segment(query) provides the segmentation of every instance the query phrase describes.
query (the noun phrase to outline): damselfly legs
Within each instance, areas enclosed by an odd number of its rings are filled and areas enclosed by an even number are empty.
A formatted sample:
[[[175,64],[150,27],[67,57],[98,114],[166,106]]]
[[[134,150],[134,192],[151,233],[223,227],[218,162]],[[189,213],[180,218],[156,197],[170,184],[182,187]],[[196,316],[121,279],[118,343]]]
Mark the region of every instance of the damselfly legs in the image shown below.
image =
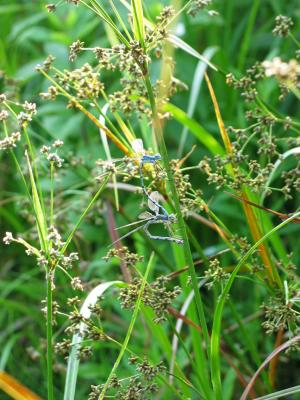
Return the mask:
[[[132,223],[121,227],[116,229],[120,229],[138,224],[142,224],[137,227],[126,234],[113,243],[113,244],[127,237],[133,233],[143,229],[145,233],[150,239],[157,240],[161,240],[173,242],[179,244],[183,244],[183,240],[175,237],[167,236],[152,235],[149,230],[150,226],[154,224],[158,224],[162,223],[169,229],[172,224],[176,222],[176,216],[173,214],[169,214],[165,209],[165,208],[158,203],[160,196],[158,192],[154,191],[149,196],[147,193],[148,201],[148,207],[152,212],[147,211],[142,213],[139,217],[141,220]]]

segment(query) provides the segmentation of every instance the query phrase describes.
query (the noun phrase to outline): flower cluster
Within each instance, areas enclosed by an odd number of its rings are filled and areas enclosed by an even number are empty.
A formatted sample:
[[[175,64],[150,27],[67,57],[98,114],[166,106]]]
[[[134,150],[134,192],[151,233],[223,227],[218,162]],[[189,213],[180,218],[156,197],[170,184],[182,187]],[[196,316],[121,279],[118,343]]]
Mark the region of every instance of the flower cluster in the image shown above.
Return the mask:
[[[293,22],[291,18],[283,15],[277,15],[275,19],[275,26],[272,32],[273,32],[274,35],[278,36],[283,37],[288,35],[292,26],[293,26]]]
[[[170,160],[170,167],[172,171],[178,195],[180,202],[182,214],[187,217],[192,211],[197,212],[203,208],[202,194],[201,189],[195,190],[190,182],[190,177],[188,174],[184,174],[184,168],[181,168],[182,164],[179,160]]]
[[[274,76],[281,82],[287,84],[297,84],[300,78],[300,65],[297,61],[292,59],[287,62],[283,62],[280,57],[276,57],[271,60],[264,61],[262,64],[265,70],[265,75],[268,77]]]
[[[131,268],[135,266],[138,262],[142,262],[144,259],[144,257],[137,254],[129,251],[129,250],[126,246],[122,246],[124,247],[110,249],[105,257],[102,258],[106,261],[113,257],[116,257],[120,259],[126,266],[126,267]]]
[[[156,316],[154,320],[155,323],[159,323],[165,321],[169,306],[171,305],[173,300],[180,294],[181,290],[177,285],[172,290],[168,290],[166,286],[168,278],[163,276],[159,276],[151,285],[146,286],[142,295],[142,302],[146,305],[152,308]],[[119,297],[121,304],[123,308],[133,309],[137,300],[140,291],[141,283],[141,278],[134,278],[131,284],[126,287],[121,289]]]
[[[278,295],[270,298],[268,302],[262,306],[264,311],[265,320],[262,324],[263,328],[265,329],[267,334],[271,334],[278,331],[282,329],[288,329],[294,325],[299,325],[300,321],[300,313],[293,308],[294,304],[290,300],[288,303],[280,293]]]
[[[4,150],[11,149],[15,147],[16,147],[16,143],[21,140],[21,136],[20,132],[14,132],[2,140],[0,142],[0,150]]]
[[[40,148],[40,152],[46,156],[47,160],[55,166],[55,167],[60,168],[62,167],[64,161],[57,153],[57,149],[63,146],[64,142],[60,140],[56,140],[53,144],[54,145],[50,146],[43,145],[41,149]]]
[[[224,268],[221,267],[220,262],[218,259],[214,259],[209,261],[209,267],[205,272],[205,276],[208,280],[206,284],[206,285],[210,290],[214,285],[219,284],[224,285],[227,281],[229,278],[230,274],[226,272],[225,272]]]
[[[26,101],[25,102],[22,106],[24,111],[22,111],[17,115],[17,119],[20,127],[25,129],[32,120],[32,118],[37,112],[35,103],[30,103]]]
[[[65,243],[62,240],[61,236],[55,227],[51,226],[48,230],[47,240],[49,244],[49,250],[47,254],[42,250],[39,250],[20,237],[15,238],[11,232],[7,232],[3,238],[4,244],[8,245],[13,242],[18,243],[25,247],[25,251],[28,256],[34,255],[37,259],[37,263],[39,266],[47,268],[48,271],[52,271],[59,266],[64,269],[72,269],[74,262],[79,260],[77,252],[72,252],[67,256],[62,254],[62,250]],[[77,278],[75,282],[74,280],[74,284],[78,289],[78,282]]]
[[[137,357],[132,357],[128,360],[130,364],[135,364],[136,366],[137,375],[123,379],[119,379],[115,374],[110,380],[108,389],[113,392],[116,399],[125,400],[151,400],[158,390],[158,386],[153,381],[159,374],[163,374],[165,372],[165,368],[162,362],[156,365],[153,365],[145,358],[139,363]],[[94,400],[98,399],[103,389],[104,385],[92,385],[90,394],[87,400]]]
[[[190,5],[188,10],[188,14],[194,17],[195,16],[197,15],[199,11],[200,11],[209,5],[212,1],[213,0],[193,0]]]
[[[99,73],[94,70],[90,64],[86,63],[80,68],[72,71],[65,70],[60,74],[58,76],[58,81],[64,89],[68,90],[80,100],[87,100],[85,99],[93,100],[97,99],[101,94],[104,89],[104,85],[99,79]],[[68,107],[72,107],[72,103],[70,103]]]
[[[148,67],[151,61],[151,52],[155,51],[158,57],[161,53],[162,43],[167,37],[168,32],[167,27],[175,13],[172,7],[168,6],[163,8],[160,14],[156,19],[156,24],[153,28],[145,27],[145,39],[143,44],[136,40],[132,40],[127,43],[120,43],[108,48],[95,47],[91,48],[86,47],[84,42],[77,40],[70,45],[70,60],[74,61],[82,51],[93,51],[97,62],[96,68],[87,63],[82,67],[73,71],[64,70],[63,72],[55,70],[55,79],[60,87],[69,94],[69,99],[68,108],[78,106],[78,101],[88,100],[94,103],[100,96],[104,95],[105,85],[100,79],[101,71],[104,70],[121,72],[122,76],[119,81],[120,87],[115,92],[107,94],[109,101],[110,108],[112,112],[118,111],[126,115],[130,115],[134,113],[140,118],[146,116],[151,117],[151,109],[148,99],[147,90],[143,78],[148,75]],[[154,86],[156,92],[164,93],[166,98],[175,93],[178,88],[183,88],[184,84],[174,78],[170,80],[167,89],[162,92],[158,81]],[[46,93],[41,93],[41,98],[55,100],[58,89],[56,86],[50,86]],[[41,71],[45,75],[51,68],[53,57],[49,56],[47,60],[41,65],[37,65],[37,70]],[[54,8],[50,6],[50,12]]]

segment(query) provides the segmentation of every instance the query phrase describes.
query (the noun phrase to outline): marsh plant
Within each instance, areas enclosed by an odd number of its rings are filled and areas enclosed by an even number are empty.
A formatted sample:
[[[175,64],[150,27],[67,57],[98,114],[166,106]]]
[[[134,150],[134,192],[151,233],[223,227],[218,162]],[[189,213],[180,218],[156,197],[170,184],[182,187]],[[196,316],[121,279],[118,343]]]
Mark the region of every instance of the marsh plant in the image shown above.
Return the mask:
[[[57,60],[55,51],[36,65],[34,79],[40,79],[39,91],[21,102],[17,84],[4,76],[0,98],[1,150],[2,161],[8,164],[17,189],[7,180],[3,204],[14,202],[3,214],[6,218],[3,245],[23,246],[27,258],[17,252],[18,264],[24,262],[29,271],[23,271],[19,282],[34,280],[39,307],[38,314],[43,316],[38,329],[40,338],[24,333],[26,353],[36,380],[43,379],[38,366],[47,371],[45,383],[39,387],[30,381],[30,389],[49,399],[201,399],[273,398],[300,392],[297,380],[299,373],[299,247],[297,243],[300,217],[299,206],[300,176],[299,107],[295,105],[300,99],[300,47],[296,16],[272,15],[273,27],[268,26],[269,44],[278,39],[276,50],[265,46],[257,58],[247,57],[259,2],[254,0],[236,69],[224,61],[229,32],[225,36],[225,49],[210,47],[202,54],[182,39],[183,25],[195,27],[205,20],[217,30],[221,20],[227,33],[226,22],[230,15],[218,1],[198,0],[159,3],[155,1],[69,0],[45,5],[44,16],[58,26],[62,18],[89,18],[85,33],[69,43],[69,59]],[[184,70],[197,62],[193,81]],[[14,253],[4,247],[5,260],[14,259]],[[9,367],[8,371],[25,384],[25,378]],[[41,122],[48,109],[52,114],[45,127]],[[61,127],[55,126],[55,113],[62,115]],[[70,136],[61,133],[74,120]],[[289,376],[285,375],[283,365],[292,367]],[[30,294],[20,291],[18,302]],[[197,113],[198,102],[205,106]],[[198,93],[203,80],[206,86]]]

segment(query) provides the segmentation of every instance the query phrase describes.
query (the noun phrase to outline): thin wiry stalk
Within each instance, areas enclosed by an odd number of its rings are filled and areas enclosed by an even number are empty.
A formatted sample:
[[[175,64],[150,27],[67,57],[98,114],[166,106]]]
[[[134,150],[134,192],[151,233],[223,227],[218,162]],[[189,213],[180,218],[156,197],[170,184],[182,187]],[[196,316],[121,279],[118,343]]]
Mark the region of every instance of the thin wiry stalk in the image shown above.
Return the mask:
[[[53,324],[52,301],[52,272],[48,266],[47,277],[47,378],[48,396],[48,400],[54,400],[53,374],[53,348],[52,344],[53,340]]]

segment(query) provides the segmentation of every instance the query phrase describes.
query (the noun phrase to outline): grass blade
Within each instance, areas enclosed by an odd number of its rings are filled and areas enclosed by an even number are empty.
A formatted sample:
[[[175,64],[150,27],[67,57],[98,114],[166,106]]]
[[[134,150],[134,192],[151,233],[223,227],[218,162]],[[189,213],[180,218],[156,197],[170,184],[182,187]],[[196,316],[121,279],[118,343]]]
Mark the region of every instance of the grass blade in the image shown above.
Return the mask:
[[[74,400],[75,396],[77,378],[79,366],[80,361],[77,355],[78,350],[83,339],[82,335],[85,329],[85,325],[82,321],[79,328],[79,333],[73,335],[72,342],[72,348],[68,359],[67,372],[64,393],[64,400]],[[119,281],[109,281],[111,282],[101,283],[91,291],[84,302],[81,308],[80,313],[84,318],[90,318],[91,314],[90,306],[96,305],[98,298],[102,296],[106,290],[113,286],[117,287],[121,287],[125,285],[123,282]]]
[[[197,101],[203,80],[204,74],[207,68],[207,64],[202,61],[199,61],[196,68],[192,84],[187,113],[188,117],[192,118],[194,113]],[[188,132],[188,127],[185,125],[182,131],[181,136],[180,143],[178,151],[178,157],[181,157],[186,140]],[[210,60],[216,52],[217,48],[215,47],[209,47],[204,51],[203,55],[206,59]]]
[[[168,35],[168,40],[172,45],[181,49],[187,53],[200,60],[206,64],[211,68],[216,71],[218,71],[217,67],[210,62],[207,58],[202,55],[189,45],[181,39],[178,37],[172,34]]]
[[[248,259],[264,241],[270,237],[274,233],[278,231],[294,219],[300,215],[300,211],[291,216],[291,217],[275,227],[267,233],[249,249],[245,255],[241,259],[231,274],[229,279],[226,284],[218,302],[214,315],[212,332],[211,339],[211,374],[214,388],[216,396],[216,400],[221,400],[222,396],[221,381],[220,356],[220,344],[221,324],[223,311],[226,299],[229,292],[236,277],[241,267],[245,264]]]
[[[145,34],[144,29],[144,23],[143,12],[142,1],[140,0],[132,0],[131,2],[131,6],[133,17],[133,29],[135,37],[141,44],[144,47],[145,44],[144,39]]]
[[[172,113],[173,117],[179,122],[195,136],[200,143],[204,146],[214,155],[224,155],[224,150],[221,144],[201,125],[193,119],[188,116],[185,112],[176,106],[170,103],[168,103],[164,106],[164,110]]]

